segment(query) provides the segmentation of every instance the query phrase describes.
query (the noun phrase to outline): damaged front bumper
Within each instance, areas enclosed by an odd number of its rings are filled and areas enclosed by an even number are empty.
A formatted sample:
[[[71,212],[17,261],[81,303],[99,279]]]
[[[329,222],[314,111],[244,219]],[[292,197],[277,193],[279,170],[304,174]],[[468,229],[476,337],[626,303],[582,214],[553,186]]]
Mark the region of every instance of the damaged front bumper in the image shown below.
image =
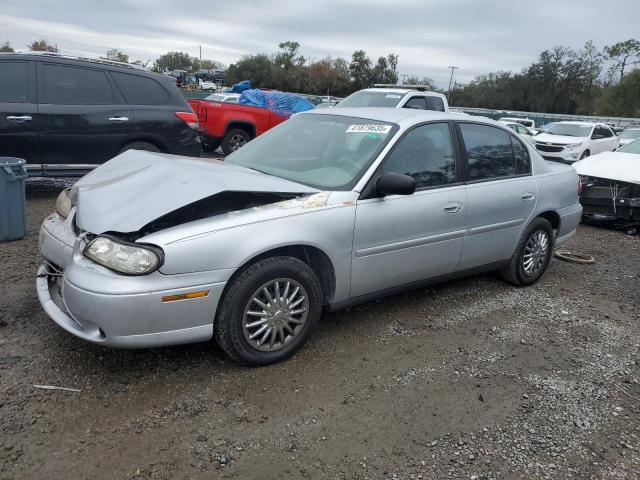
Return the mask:
[[[583,190],[580,196],[580,201],[584,209],[584,215],[588,217],[601,218],[617,219],[631,223],[640,222],[640,185],[599,178],[589,177],[582,177],[583,186]]]
[[[81,252],[86,242],[74,233],[72,216],[66,220],[56,214],[51,214],[45,221],[41,230],[40,249],[45,262],[39,267],[36,282],[38,298],[45,312],[63,329],[87,341],[108,346],[130,348],[142,348],[210,340],[213,334],[213,324],[218,303],[231,272],[227,270],[221,270],[174,275],[165,275],[157,271],[149,275],[136,277],[121,275],[98,265],[85,258]],[[205,297],[167,302],[162,297],[173,296],[203,290],[209,291]]]

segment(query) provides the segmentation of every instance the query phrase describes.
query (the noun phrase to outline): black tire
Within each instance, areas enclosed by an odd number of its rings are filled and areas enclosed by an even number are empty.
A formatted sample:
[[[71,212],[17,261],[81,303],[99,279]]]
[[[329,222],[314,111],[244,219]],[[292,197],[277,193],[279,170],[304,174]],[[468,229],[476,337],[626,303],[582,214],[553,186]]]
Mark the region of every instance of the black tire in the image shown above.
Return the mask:
[[[201,137],[201,140],[202,150],[206,152],[213,152],[217,150],[220,145],[221,141],[219,139],[211,137]]]
[[[161,149],[154,145],[150,143],[146,142],[133,142],[126,145],[119,151],[119,154],[129,150],[140,150],[154,152],[161,152]]]
[[[222,149],[225,155],[228,155],[250,141],[251,139],[250,135],[245,130],[239,129],[230,129],[224,137],[222,141]]]
[[[554,233],[551,224],[546,219],[538,217],[531,222],[522,236],[507,267],[500,272],[502,278],[507,281],[517,286],[527,286],[537,282],[544,273],[550,261],[553,251]],[[535,272],[529,273],[525,272],[524,263],[525,250],[530,242],[538,232],[546,233],[547,243],[545,256],[540,258],[541,263]]]
[[[580,160],[584,159],[590,156],[590,154],[589,150],[587,150],[581,155]]]
[[[232,278],[226,288],[219,306],[214,326],[216,342],[236,362],[249,366],[263,366],[284,360],[290,357],[304,345],[319,321],[322,310],[322,291],[320,282],[314,271],[305,263],[293,257],[279,256],[261,260],[243,269]],[[306,319],[293,336],[282,342],[276,351],[261,351],[246,338],[243,323],[245,312],[252,303],[255,294],[264,284],[277,279],[290,279],[299,284],[306,293],[308,310]]]

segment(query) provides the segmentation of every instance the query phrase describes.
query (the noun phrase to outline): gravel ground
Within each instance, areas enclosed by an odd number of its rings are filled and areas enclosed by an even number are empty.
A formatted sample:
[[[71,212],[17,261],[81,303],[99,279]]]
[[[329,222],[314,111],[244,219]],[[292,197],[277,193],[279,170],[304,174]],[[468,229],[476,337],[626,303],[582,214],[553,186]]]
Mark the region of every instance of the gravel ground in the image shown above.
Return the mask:
[[[103,479],[130,478],[174,479],[178,478],[481,479],[640,479],[640,238],[583,225],[570,246],[597,257],[594,266],[553,261],[542,281],[529,289],[514,288],[487,274],[399,295],[336,314],[327,314],[308,346],[290,361],[262,369],[236,367],[213,343],[137,351],[112,350],[88,344],[62,331],[41,311],[33,285],[38,262],[37,232],[40,222],[53,208],[61,182],[31,181],[28,186],[28,238],[0,246],[0,479],[82,478]],[[35,389],[34,383],[81,389],[81,393]]]

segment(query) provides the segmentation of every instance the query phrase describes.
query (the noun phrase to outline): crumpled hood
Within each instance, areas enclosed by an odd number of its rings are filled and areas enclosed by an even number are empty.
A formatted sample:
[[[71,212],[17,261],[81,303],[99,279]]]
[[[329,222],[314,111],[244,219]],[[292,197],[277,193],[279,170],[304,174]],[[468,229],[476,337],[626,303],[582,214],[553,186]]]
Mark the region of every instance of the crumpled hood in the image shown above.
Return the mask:
[[[557,135],[545,133],[543,133],[534,137],[534,142],[546,143],[563,144],[573,144],[585,142],[587,139],[587,137],[578,137]]]
[[[96,234],[112,231],[125,233],[136,232],[152,221],[179,208],[224,191],[244,192],[315,193],[319,191],[297,183],[217,160],[177,156],[143,151],[129,150],[100,166],[78,181],[72,189],[71,195],[76,205],[76,223],[81,229]]]
[[[640,155],[620,152],[606,152],[585,159],[572,164],[579,175],[593,177],[601,178],[630,183],[640,184]]]

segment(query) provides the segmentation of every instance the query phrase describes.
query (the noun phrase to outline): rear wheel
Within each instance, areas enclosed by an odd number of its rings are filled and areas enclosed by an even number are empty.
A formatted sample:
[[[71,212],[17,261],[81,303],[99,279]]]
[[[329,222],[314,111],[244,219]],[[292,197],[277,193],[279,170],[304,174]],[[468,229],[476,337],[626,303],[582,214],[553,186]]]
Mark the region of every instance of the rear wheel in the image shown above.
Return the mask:
[[[119,154],[129,150],[140,150],[154,152],[161,152],[161,150],[156,146],[150,143],[146,142],[133,142],[126,145],[119,151]]]
[[[538,281],[545,271],[549,263],[552,254],[553,246],[553,230],[551,225],[546,219],[538,217],[532,221],[522,237],[508,265],[501,273],[502,278],[511,283],[518,286],[525,286],[530,285]]]
[[[305,344],[319,320],[322,308],[322,292],[319,279],[311,268],[305,263],[293,257],[272,257],[257,262],[247,267],[232,279],[221,301],[215,324],[215,337],[221,348],[234,360],[242,364],[254,366],[267,365],[290,357]]]
[[[250,135],[244,130],[240,129],[230,129],[227,133],[223,139],[222,144],[222,149],[226,156],[240,148],[250,141],[251,139]]]

